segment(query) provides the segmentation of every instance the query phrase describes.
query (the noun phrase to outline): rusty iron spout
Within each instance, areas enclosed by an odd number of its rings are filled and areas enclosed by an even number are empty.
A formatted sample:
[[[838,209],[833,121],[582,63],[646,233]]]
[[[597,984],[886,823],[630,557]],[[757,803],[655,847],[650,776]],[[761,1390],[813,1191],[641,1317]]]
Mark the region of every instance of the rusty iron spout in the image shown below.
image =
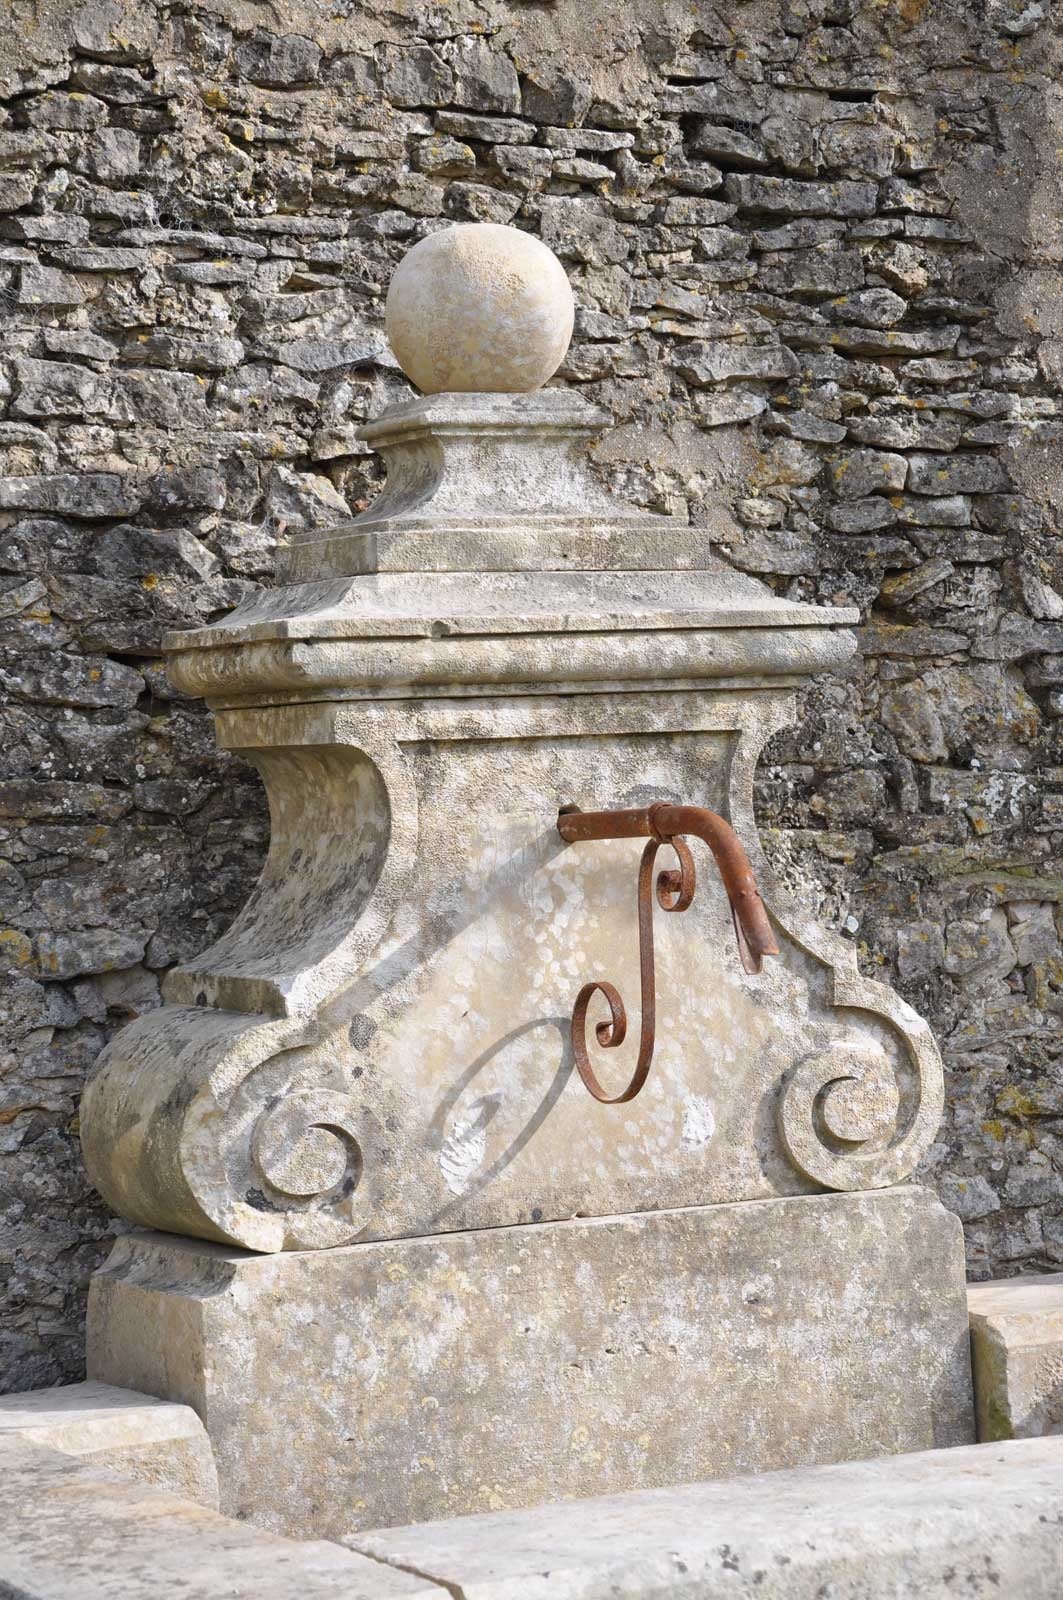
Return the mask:
[[[752,975],[760,973],[763,956],[780,953],[746,852],[734,829],[718,814],[704,807],[658,802],[646,808],[587,812],[566,808],[558,815],[558,832],[567,843],[628,837],[650,837],[667,844],[677,836],[692,835],[702,840],[711,850],[730,903],[742,967]]]
[[[655,980],[652,897],[655,858],[659,847],[670,846],[679,861],[679,869],[657,873],[656,898],[663,911],[682,912],[692,903],[696,885],[694,862],[683,835],[694,835],[710,848],[729,899],[740,959],[748,974],[760,973],[763,956],[780,953],[748,857],[735,831],[721,816],[705,808],[659,801],[648,807],[591,812],[565,807],[558,816],[558,832],[567,843],[633,837],[649,839],[640,863],[637,898],[640,951],[641,1003],[640,1043],[635,1071],[625,1089],[613,1096],[605,1091],[593,1070],[586,1044],[587,1012],[595,992],[601,993],[609,1006],[611,1020],[598,1023],[594,1032],[602,1048],[618,1048],[627,1034],[627,1017],[623,1002],[612,983],[589,981],[579,990],[572,1017],[572,1040],[576,1065],[584,1084],[595,1099],[608,1104],[628,1102],[640,1092],[648,1075],[655,1043]]]

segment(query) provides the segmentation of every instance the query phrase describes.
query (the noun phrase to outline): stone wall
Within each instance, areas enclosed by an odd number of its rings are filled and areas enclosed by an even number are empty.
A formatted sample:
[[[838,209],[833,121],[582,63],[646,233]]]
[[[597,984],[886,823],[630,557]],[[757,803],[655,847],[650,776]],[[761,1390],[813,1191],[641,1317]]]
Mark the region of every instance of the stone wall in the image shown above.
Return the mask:
[[[254,880],[268,830],[257,778],[214,752],[207,716],[167,687],[157,653],[164,628],[216,616],[271,575],[274,548],[307,520],[332,520],[367,502],[378,476],[353,430],[406,390],[381,337],[382,296],[392,268],[411,241],[451,220],[510,221],[539,233],[566,262],[581,310],[563,373],[617,416],[597,467],[636,502],[680,515],[784,594],[862,606],[862,657],[847,682],[824,682],[763,767],[760,806],[769,847],[785,876],[811,875],[824,915],[933,1022],[949,1063],[949,1114],[926,1175],[967,1222],[972,1272],[980,1276],[1063,1264],[1063,966],[1059,938],[1063,683],[1060,381],[1063,375],[1062,27],[1025,0],[626,0],[139,0],[11,0],[0,50],[0,678],[7,696],[2,756],[4,1035],[0,1088],[0,1387],[21,1388],[78,1375],[84,1281],[118,1226],[92,1198],[77,1156],[77,1093],[107,1033],[158,998],[159,974],[218,935]]]

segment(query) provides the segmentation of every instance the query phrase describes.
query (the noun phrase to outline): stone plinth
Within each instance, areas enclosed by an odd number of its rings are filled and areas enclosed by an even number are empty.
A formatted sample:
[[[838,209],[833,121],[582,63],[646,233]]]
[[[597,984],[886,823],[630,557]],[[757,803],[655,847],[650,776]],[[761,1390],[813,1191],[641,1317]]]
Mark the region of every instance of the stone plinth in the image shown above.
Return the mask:
[[[980,1439],[993,1440],[1063,1434],[1063,1274],[1048,1274],[970,1285],[968,1291],[978,1429]]]
[[[566,1498],[793,1465],[969,1442],[973,1427],[959,1223],[922,1189],[737,1204],[469,1232],[315,1252],[260,1256],[155,1234],[124,1237],[92,1287],[88,1361],[94,1377],[182,1399],[205,1418],[218,1464],[223,1511],[281,1531],[314,1536]]]

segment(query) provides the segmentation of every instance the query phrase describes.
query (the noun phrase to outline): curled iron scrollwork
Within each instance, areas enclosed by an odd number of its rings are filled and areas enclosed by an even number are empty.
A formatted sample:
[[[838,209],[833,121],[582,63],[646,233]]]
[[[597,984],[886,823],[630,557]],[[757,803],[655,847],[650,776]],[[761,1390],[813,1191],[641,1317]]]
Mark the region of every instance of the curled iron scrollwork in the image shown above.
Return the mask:
[[[665,912],[684,912],[692,903],[696,888],[696,872],[692,854],[682,838],[666,840],[651,839],[644,849],[639,868],[637,898],[639,937],[641,1004],[639,1049],[635,1069],[626,1087],[617,1095],[609,1095],[596,1075],[587,1050],[586,1036],[588,1007],[595,993],[601,993],[610,1007],[610,1020],[597,1023],[595,1030],[597,1041],[604,1048],[616,1048],[626,1039],[627,1017],[623,1001],[615,985],[603,980],[590,981],[579,990],[572,1016],[572,1042],[577,1069],[588,1092],[602,1104],[620,1104],[634,1099],[646,1082],[653,1056],[655,1037],[655,975],[652,888],[656,855],[663,842],[669,844],[677,856],[680,868],[658,872],[655,888],[657,902]]]

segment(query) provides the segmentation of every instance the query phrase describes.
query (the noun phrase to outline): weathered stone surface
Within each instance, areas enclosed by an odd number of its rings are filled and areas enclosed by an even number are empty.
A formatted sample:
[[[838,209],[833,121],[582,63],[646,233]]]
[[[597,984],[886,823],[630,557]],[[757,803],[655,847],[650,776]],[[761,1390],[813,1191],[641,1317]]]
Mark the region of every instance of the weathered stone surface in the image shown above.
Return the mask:
[[[25,1600],[174,1600],[187,1595],[191,1573],[200,1600],[226,1600],[249,1591],[265,1600],[304,1594],[308,1600],[441,1600],[459,1593],[471,1600],[532,1600],[560,1594],[607,1600],[621,1587],[634,1600],[709,1600],[734,1596],[795,1600],[796,1595],[858,1584],[865,1600],[921,1600],[929,1594],[960,1599],[999,1594],[1002,1586],[1031,1600],[1054,1600],[1060,1584],[1059,1440],[1020,1441],[690,1485],[349,1535],[338,1543],[289,1540],[215,1516],[164,1493],[123,1483],[89,1463],[11,1438],[0,1440],[0,1509],[12,1531],[0,1554],[0,1584]]]
[[[1055,1600],[1063,1583],[1063,1442],[1047,1440],[920,1454],[651,1491],[350,1536],[344,1543],[399,1570],[417,1571],[471,1600],[552,1600],[559,1595],[608,1600],[615,1596],[680,1596],[695,1600],[796,1600],[800,1596],[859,1596],[861,1600],[993,1600],[1003,1592],[1031,1600]]]
[[[1034,617],[1020,561],[1028,555],[1047,587],[1063,592],[1051,411],[1057,404],[1061,21],[1055,9],[857,4],[757,16],[755,62],[707,31],[691,5],[665,0],[648,30],[640,10],[587,0],[577,7],[453,6],[438,26],[406,7],[281,5],[280,13],[63,0],[0,39],[0,205],[11,206],[0,264],[3,417],[48,439],[4,440],[0,484],[5,646],[21,659],[27,692],[4,712],[5,868],[15,881],[1,934],[12,995],[37,994],[36,1022],[6,995],[2,1143],[1,1385],[42,1384],[79,1373],[79,1298],[114,1222],[92,1198],[80,1167],[75,1114],[84,1072],[128,1009],[105,998],[121,973],[42,978],[30,906],[37,877],[137,884],[139,896],[92,897],[112,933],[149,942],[128,980],[155,993],[167,966],[217,937],[256,881],[266,836],[261,788],[239,759],[215,750],[206,718],[165,683],[156,657],[162,630],[218,615],[244,584],[268,584],[299,494],[278,489],[279,470],[310,487],[324,475],[352,507],[372,497],[380,477],[355,429],[405,390],[379,332],[384,291],[402,250],[448,215],[447,187],[458,181],[563,252],[581,311],[600,318],[563,380],[616,412],[621,430],[593,470],[649,507],[692,521],[691,562],[714,539],[735,537],[730,507],[750,499],[779,508],[778,539],[758,550],[756,571],[802,599],[852,602],[884,629],[844,684],[804,691],[797,731],[776,734],[758,781],[758,810],[775,867],[878,973],[892,976],[910,923],[970,923],[992,906],[1036,904],[1055,926],[1060,913],[1063,699],[1034,633],[999,626],[999,611]],[[1063,1265],[1063,1172],[1058,1109],[1061,955],[1056,945],[984,980],[937,965],[900,981],[941,1040],[954,1093],[926,1177],[980,1176],[1007,1200],[967,1223],[971,1269],[980,1275]],[[1013,438],[965,439],[960,455],[1006,459],[1015,490],[903,494],[905,525],[853,526],[827,466],[839,446],[804,437],[800,465],[766,450],[758,431],[782,403],[854,429],[842,446],[939,453],[954,424],[1007,423]],[[736,208],[723,228],[663,223],[667,202],[686,195],[720,201],[719,172],[829,188],[835,179],[876,188],[870,217]],[[116,572],[102,604],[98,539],[127,525],[191,534],[218,559],[217,576]],[[800,372],[690,385],[674,365],[692,339],[786,345]],[[911,755],[884,716],[896,679],[939,670],[942,650],[951,672],[932,709],[948,734]],[[920,558],[953,561],[953,576],[891,608],[878,599],[902,537]],[[22,417],[15,361],[83,368],[57,411]],[[831,321],[830,297],[881,286],[906,300],[906,315],[884,329]],[[838,774],[871,766],[885,778],[885,804],[858,836],[844,820]],[[82,702],[86,675],[106,655],[146,685],[134,711]],[[64,701],[35,698],[31,657],[55,653],[89,729],[68,738]],[[137,783],[193,774],[204,803],[160,815],[136,804]],[[78,282],[81,305],[19,304],[20,275],[31,265]],[[866,436],[885,394],[918,422],[926,442],[878,444]],[[546,175],[562,145],[615,173],[588,185]],[[680,287],[708,302],[692,313],[634,326],[638,310]],[[139,332],[171,334],[173,366],[127,366]],[[220,371],[180,365],[217,339],[242,343],[240,364]],[[340,305],[263,325],[259,298],[282,310],[330,290]],[[979,706],[987,641],[1013,687]],[[211,473],[211,501],[153,497]],[[1008,1181],[1034,1151],[1047,1162],[1040,1188]],[[420,104],[397,105],[380,79],[385,60],[400,94],[424,84]],[[532,153],[522,175],[494,158],[501,147]],[[441,139],[460,145],[434,168],[420,157]],[[434,103],[461,70],[463,103]],[[84,778],[88,754],[107,776]]]
[[[833,217],[865,217],[873,214],[876,202],[876,190],[873,184],[865,182],[806,183],[783,178],[739,175],[735,174],[726,179],[725,190],[728,198],[750,211]]]
[[[908,473],[908,460],[902,455],[885,451],[861,449],[847,452],[840,456],[831,468],[836,491],[841,498],[859,499],[875,492],[893,493],[904,488]]]
[[[828,1196],[459,1233],[288,1256],[258,1257],[158,1235],[133,1235],[119,1242],[92,1289],[88,1359],[93,1376],[182,1400],[205,1416],[218,1464],[222,1509],[273,1527],[313,1534],[568,1498],[593,1484],[603,1491],[967,1441],[973,1428],[959,1224],[924,1190],[900,1188],[873,1195]]]
[[[739,378],[782,379],[796,372],[796,361],[791,351],[780,345],[762,347],[713,341],[689,346],[677,362],[678,370],[693,383],[702,384]]]
[[[216,1509],[218,1504],[218,1482],[210,1443],[201,1421],[192,1408],[100,1383],[86,1382],[70,1386],[0,1397],[0,1447],[12,1437],[71,1456],[88,1459],[96,1467],[109,1468],[122,1477],[160,1488],[199,1505]]]
[[[5,1529],[0,1555],[0,1591],[23,1600],[165,1600],[194,1592],[198,1600],[233,1600],[233,1596],[252,1594],[261,1600],[367,1600],[446,1600],[443,1588],[327,1542],[287,1540],[240,1524],[163,1490],[127,1481],[99,1465],[20,1438],[0,1436],[0,1521]]]
[[[171,636],[173,682],[218,707],[222,741],[253,753],[267,780],[274,823],[269,865],[245,914],[222,942],[168,978],[165,1009],[135,1023],[110,1045],[81,1103],[81,1136],[91,1178],[121,1214],[142,1224],[265,1250],[303,1249],[452,1229],[800,1192],[891,1185],[909,1174],[932,1140],[941,1111],[940,1059],[926,1025],[887,988],[859,979],[846,946],[776,899],[762,867],[762,889],[788,956],[747,985],[724,939],[723,898],[699,901],[675,935],[662,934],[661,1023],[666,1019],[663,957],[669,948],[686,1027],[661,1037],[653,1082],[634,1120],[585,1101],[558,1019],[571,1010],[572,972],[594,971],[605,948],[625,984],[633,980],[638,943],[629,920],[592,909],[615,904],[623,879],[617,850],[561,851],[552,821],[566,804],[616,804],[634,767],[653,774],[662,797],[695,795],[733,823],[756,856],[749,780],[763,739],[788,715],[794,677],[848,658],[847,612],[789,604],[711,556],[693,573],[683,552],[632,579],[630,543],[667,541],[677,530],[595,490],[574,443],[601,420],[581,402],[549,391],[540,395],[444,395],[393,409],[362,432],[389,457],[389,482],[372,508],[333,536],[293,547],[295,576],[335,575],[248,600],[215,625]],[[725,686],[678,721],[672,683],[710,685]],[[549,535],[588,540],[574,571],[554,563]],[[483,695],[489,705],[454,715],[435,690]],[[387,691],[373,712],[328,701]],[[544,1048],[555,1062],[545,1099],[540,1072]],[[552,692],[559,681],[580,685],[574,701]],[[357,792],[359,829],[344,821]]]
[[[369,731],[336,707],[226,716],[221,736],[260,759],[275,799],[272,861],[258,899],[229,940],[170,976],[167,1012],[144,1016],[113,1043],[82,1103],[82,1134],[91,1173],[123,1216],[268,1251],[571,1214],[889,1183],[906,1174],[933,1136],[941,1103],[936,1051],[920,1020],[883,988],[865,988],[847,966],[845,946],[801,923],[797,907],[776,907],[780,936],[796,956],[744,979],[729,940],[726,900],[719,893],[700,896],[681,927],[660,929],[657,1069],[634,1120],[588,1102],[568,1056],[566,1019],[582,972],[606,971],[625,993],[638,992],[632,877],[638,848],[563,850],[549,823],[562,804],[623,796],[632,754],[673,775],[668,786],[740,819],[749,801],[726,787],[726,773],[746,771],[765,730],[763,692],[752,708],[704,695],[698,715],[670,696],[595,696],[585,725],[564,704],[527,722],[519,704],[485,714],[390,710]],[[687,630],[677,670],[697,672],[699,647],[739,674],[742,652],[771,650],[772,632],[737,629],[739,653],[725,658],[711,631]],[[460,623],[441,666],[429,636],[424,675],[482,670],[479,652],[459,669]],[[379,646],[365,654],[323,652],[322,672],[376,670]],[[340,855],[333,822],[355,788],[362,828]],[[819,1095],[847,1129],[843,1151],[816,1131]],[[285,1152],[306,1138],[307,1171],[289,1183]],[[841,995],[879,1015],[874,1030],[834,1006]],[[419,889],[395,921],[396,894],[412,869]],[[386,989],[351,984],[361,970],[391,972]],[[325,1037],[313,1018],[322,998],[336,992]],[[576,642],[562,635],[555,645],[577,671]],[[687,1025],[667,1021],[682,994]],[[308,854],[308,838],[321,827],[322,854]],[[274,941],[278,902],[288,941]],[[450,576],[437,576],[434,616]]]
[[[541,243],[521,231],[487,223],[461,226],[433,233],[405,256],[389,287],[386,312],[388,338],[407,376],[424,392],[527,392],[540,388],[560,366],[572,334],[574,305],[571,287],[558,259]]]
[[[1047,1274],[971,1285],[968,1294],[971,1323],[972,1354],[979,1439],[987,1440],[1031,1438],[1063,1433],[1063,1274]]]
[[[992,456],[956,453],[946,456],[915,454],[910,459],[909,487],[915,493],[938,495],[997,493],[1008,488],[1008,475],[1002,463]]]

